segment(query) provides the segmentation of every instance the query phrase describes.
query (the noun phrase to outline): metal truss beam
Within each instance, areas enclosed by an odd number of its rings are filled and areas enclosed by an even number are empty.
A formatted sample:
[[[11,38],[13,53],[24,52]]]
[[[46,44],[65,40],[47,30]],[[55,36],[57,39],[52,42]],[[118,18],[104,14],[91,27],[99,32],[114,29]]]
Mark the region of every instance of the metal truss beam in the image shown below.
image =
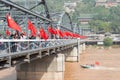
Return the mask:
[[[42,0],[42,2],[44,6],[46,14],[46,17],[50,19],[51,19],[49,13],[47,5],[45,0]]]
[[[31,11],[33,9],[40,5],[44,5],[45,12],[46,14],[46,18],[51,19],[47,5],[45,0],[41,0],[41,2],[40,2],[36,5],[30,8]]]
[[[47,21],[52,22],[52,20],[44,17],[36,13],[31,11],[28,9],[18,5],[18,4],[15,3],[9,0],[0,0],[0,2],[1,2],[15,8],[17,8],[17,9],[29,14],[37,17]]]
[[[43,4],[43,2],[39,2],[38,4],[30,8],[30,10],[31,10],[42,4]]]
[[[61,15],[57,25],[59,26],[63,26],[64,28],[64,25],[62,25],[63,19],[66,15],[68,17],[71,30],[73,31],[73,27],[71,18],[68,13],[64,12],[61,14]],[[70,30],[70,29],[69,28],[69,30]]]

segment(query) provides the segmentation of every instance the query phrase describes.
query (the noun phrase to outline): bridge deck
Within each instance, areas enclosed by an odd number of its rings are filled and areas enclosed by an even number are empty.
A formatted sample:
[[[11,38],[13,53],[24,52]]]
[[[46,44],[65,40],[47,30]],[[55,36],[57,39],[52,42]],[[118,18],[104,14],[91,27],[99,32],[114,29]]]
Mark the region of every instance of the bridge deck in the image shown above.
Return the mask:
[[[78,40],[76,39],[57,39],[55,40],[46,40],[48,41],[40,40],[3,40],[1,41],[2,45],[1,43],[0,48],[1,46],[0,51],[1,49],[0,54],[0,66],[6,66],[4,65],[8,64],[7,66],[15,65],[13,64],[13,60],[14,62],[20,59],[20,62],[22,58],[22,61],[26,61],[24,60],[28,61],[32,60],[34,58],[40,58],[50,54],[55,53],[59,51],[61,51],[68,48],[75,46],[77,46],[78,42]]]

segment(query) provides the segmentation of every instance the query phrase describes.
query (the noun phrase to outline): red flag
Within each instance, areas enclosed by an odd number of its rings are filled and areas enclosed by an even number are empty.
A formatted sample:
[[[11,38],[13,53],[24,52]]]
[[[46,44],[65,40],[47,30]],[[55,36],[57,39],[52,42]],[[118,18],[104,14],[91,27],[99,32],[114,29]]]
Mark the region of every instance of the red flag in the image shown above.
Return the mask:
[[[6,17],[9,28],[11,28],[20,32],[22,32],[22,30],[16,22],[12,19],[10,15],[7,15]]]
[[[79,38],[84,39],[88,37],[78,34],[77,33],[77,38]]]
[[[79,34],[74,34],[73,32],[73,37],[78,38],[84,39],[88,37],[84,36],[83,36]]]
[[[86,39],[88,37],[80,35],[78,36],[82,39]]]
[[[52,34],[56,34],[56,31],[50,26],[48,26],[48,31]]]
[[[43,39],[47,40],[48,38],[48,36],[42,27],[40,29],[40,35]]]
[[[64,34],[62,33],[63,32],[58,29],[56,29],[57,34],[62,38],[64,37]]]
[[[66,31],[63,33],[67,36],[73,37],[73,34],[71,32],[67,31]]]
[[[30,20],[28,18],[28,29],[32,31],[31,32],[32,36],[36,36],[37,30]]]
[[[74,34],[72,35],[76,38],[80,38],[79,34]]]
[[[10,31],[8,30],[6,30],[6,35],[9,36],[10,35]]]

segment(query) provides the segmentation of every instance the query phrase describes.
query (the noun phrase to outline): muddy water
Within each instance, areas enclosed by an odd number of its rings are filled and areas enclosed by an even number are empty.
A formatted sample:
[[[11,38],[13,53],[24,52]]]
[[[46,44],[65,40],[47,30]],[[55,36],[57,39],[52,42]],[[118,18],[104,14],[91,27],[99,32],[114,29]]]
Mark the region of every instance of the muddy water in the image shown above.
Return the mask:
[[[70,62],[66,62],[65,65],[66,65],[65,68],[65,79],[63,80],[120,80],[120,48],[107,49],[101,49],[93,47],[90,47],[81,55],[80,62],[73,62],[75,63]],[[0,71],[0,80],[16,80],[16,73],[14,69],[15,68],[13,68],[9,69]],[[80,67],[80,64],[94,64],[96,60],[97,61],[101,62],[100,63],[100,69],[84,69]]]
[[[120,80],[120,48],[107,49],[103,49],[92,47],[88,47],[90,48],[86,48],[88,49],[81,55],[80,62],[76,63],[78,62],[71,63],[73,62],[66,62],[65,65],[66,65],[65,70],[65,80]],[[80,67],[80,64],[94,64],[97,60],[100,64],[97,69],[84,69]]]
[[[0,80],[16,80],[16,73],[15,68],[9,68],[7,69],[1,70],[0,73]]]

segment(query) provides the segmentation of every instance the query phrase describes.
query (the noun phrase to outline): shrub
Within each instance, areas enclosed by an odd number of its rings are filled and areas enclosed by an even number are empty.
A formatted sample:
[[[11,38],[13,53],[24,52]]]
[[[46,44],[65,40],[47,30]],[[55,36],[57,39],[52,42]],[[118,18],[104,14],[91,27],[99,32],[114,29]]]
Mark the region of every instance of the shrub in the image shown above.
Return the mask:
[[[111,38],[107,37],[104,39],[104,46],[108,47],[111,46],[112,46],[113,42]]]

